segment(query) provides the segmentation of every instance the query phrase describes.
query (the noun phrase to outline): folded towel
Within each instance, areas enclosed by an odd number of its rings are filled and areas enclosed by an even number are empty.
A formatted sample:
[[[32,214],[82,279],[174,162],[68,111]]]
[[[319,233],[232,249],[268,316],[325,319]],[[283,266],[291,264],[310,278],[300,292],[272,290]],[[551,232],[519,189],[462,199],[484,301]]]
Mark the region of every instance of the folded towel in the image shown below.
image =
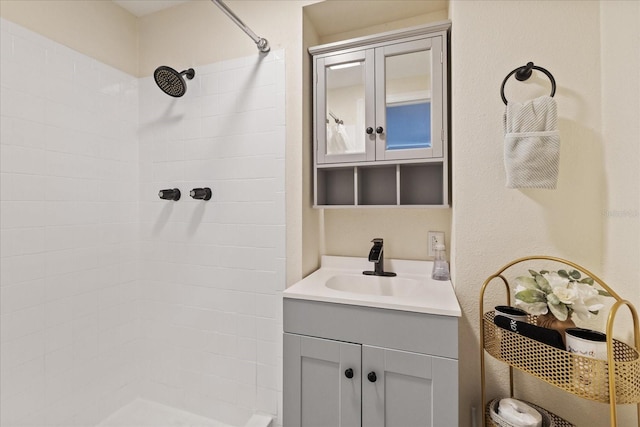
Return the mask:
[[[556,189],[559,164],[560,140],[559,133],[557,129],[557,108],[555,100],[549,96],[544,96],[522,103],[509,102],[506,107],[504,118],[505,139],[504,152],[504,158],[508,188],[537,188]]]

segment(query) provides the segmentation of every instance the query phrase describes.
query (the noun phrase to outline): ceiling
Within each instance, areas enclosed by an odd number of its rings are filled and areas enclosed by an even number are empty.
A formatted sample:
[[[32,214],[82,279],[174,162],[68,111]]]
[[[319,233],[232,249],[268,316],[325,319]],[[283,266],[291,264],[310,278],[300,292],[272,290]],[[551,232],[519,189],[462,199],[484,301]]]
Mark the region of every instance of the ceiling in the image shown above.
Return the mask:
[[[172,7],[176,5],[184,3],[191,0],[113,0],[114,2],[130,12],[135,16],[139,17],[151,14],[160,10]]]

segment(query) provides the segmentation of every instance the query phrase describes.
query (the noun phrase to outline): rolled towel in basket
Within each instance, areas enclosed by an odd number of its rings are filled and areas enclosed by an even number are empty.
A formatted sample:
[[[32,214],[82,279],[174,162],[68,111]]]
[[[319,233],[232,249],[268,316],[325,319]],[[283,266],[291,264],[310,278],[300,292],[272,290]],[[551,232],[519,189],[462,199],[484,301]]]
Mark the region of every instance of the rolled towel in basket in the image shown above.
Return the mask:
[[[499,401],[499,407],[498,412],[501,417],[511,425],[519,427],[542,427],[542,416],[537,410],[523,402],[516,399],[508,398],[504,398]]]
[[[559,166],[560,140],[559,133],[557,129],[557,106],[555,100],[549,96],[543,96],[523,103],[507,102],[504,118],[505,139],[504,152],[504,158],[508,188],[535,188],[556,189]]]

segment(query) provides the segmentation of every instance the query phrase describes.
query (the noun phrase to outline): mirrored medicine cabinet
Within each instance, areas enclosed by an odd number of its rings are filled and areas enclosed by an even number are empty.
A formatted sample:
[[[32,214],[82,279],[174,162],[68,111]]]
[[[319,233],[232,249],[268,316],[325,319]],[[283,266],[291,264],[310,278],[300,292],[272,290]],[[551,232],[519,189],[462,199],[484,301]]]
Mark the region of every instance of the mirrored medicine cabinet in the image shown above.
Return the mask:
[[[308,50],[313,55],[314,77],[314,206],[319,207],[388,206],[449,206],[448,171],[448,36],[451,25],[448,21],[313,47]]]

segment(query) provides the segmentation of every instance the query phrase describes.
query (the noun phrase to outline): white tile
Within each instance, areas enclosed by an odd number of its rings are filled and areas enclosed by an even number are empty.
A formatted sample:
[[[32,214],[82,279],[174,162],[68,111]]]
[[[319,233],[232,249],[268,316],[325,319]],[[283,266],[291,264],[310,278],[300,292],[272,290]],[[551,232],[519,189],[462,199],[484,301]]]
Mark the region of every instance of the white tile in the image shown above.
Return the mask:
[[[36,333],[44,329],[44,310],[42,305],[32,307],[23,309],[2,316],[0,327],[2,331],[1,336],[2,343],[4,342],[18,339],[28,335]]]
[[[47,327],[50,327],[71,322],[73,319],[73,297],[69,297],[65,298],[62,298],[47,302],[45,305],[45,320]]]
[[[71,346],[73,342],[73,326],[72,322],[68,322],[52,326],[47,325],[45,332],[45,351],[48,353],[67,347]]]
[[[0,272],[0,280],[1,286],[7,286],[23,282],[44,278],[46,275],[45,256],[43,253],[24,255],[2,258],[2,268]]]
[[[45,279],[38,279],[31,281],[23,282],[8,286],[4,286],[0,288],[0,313],[7,314],[26,308],[36,306],[43,304],[45,295]]]
[[[0,392],[4,398],[17,395],[31,388],[44,385],[44,357],[41,356],[21,364],[9,370],[2,375],[2,381],[0,384]]]
[[[19,255],[34,254],[44,251],[44,243],[45,227],[32,227],[30,228],[6,228],[2,230],[2,238],[0,241],[0,256],[5,257]]]
[[[3,193],[8,190],[8,194],[2,199],[4,200],[23,201],[42,202],[42,190],[44,187],[47,177],[39,175],[7,174],[3,174],[2,179],[7,180],[8,188],[3,188]],[[4,226],[6,218],[0,217]],[[42,210],[42,204],[37,208]]]
[[[41,331],[27,335],[17,339],[5,342],[0,347],[0,372],[5,373],[19,365],[28,361],[44,356],[45,352],[44,333]]]

